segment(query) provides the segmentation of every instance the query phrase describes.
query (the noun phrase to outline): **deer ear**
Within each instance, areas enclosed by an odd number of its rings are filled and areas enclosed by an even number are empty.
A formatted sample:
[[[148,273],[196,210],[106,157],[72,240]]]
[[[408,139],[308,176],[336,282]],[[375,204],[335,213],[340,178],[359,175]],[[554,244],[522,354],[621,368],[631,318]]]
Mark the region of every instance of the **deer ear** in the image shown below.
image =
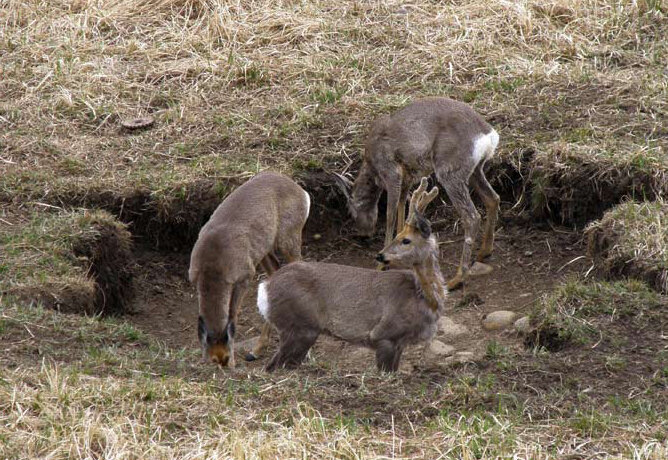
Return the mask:
[[[430,237],[431,233],[431,225],[430,221],[425,218],[420,214],[416,214],[417,223],[417,227],[422,237],[426,239]]]
[[[200,342],[203,346],[207,344],[206,343],[208,332],[206,325],[202,316],[199,316],[198,321],[198,338]]]

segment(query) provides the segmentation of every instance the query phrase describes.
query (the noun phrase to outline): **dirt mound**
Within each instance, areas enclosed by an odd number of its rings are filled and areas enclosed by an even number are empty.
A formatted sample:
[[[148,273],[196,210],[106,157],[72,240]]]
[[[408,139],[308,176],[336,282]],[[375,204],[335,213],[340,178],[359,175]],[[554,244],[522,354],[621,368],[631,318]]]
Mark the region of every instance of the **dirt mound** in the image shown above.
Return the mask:
[[[662,200],[640,203],[632,202],[622,203],[606,213],[602,219],[591,224],[586,231],[588,238],[588,253],[594,260],[600,273],[607,278],[615,278],[631,276],[644,280],[660,293],[668,294],[668,204]]]
[[[55,214],[35,212],[25,221],[21,220],[0,233],[3,257],[0,267],[4,276],[0,282],[0,292],[17,297],[28,303],[37,302],[63,312],[93,314],[120,314],[125,312],[132,297],[132,280],[133,260],[131,235],[123,225],[107,212],[72,211]]]

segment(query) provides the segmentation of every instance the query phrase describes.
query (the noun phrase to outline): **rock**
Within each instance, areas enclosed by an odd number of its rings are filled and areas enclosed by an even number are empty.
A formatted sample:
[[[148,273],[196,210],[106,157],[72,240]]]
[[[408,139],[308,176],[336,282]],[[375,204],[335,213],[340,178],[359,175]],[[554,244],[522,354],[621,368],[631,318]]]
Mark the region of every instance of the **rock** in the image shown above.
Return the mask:
[[[476,261],[471,267],[469,271],[469,276],[480,276],[489,274],[493,271],[493,267],[487,264],[480,262]]]
[[[517,332],[521,334],[525,334],[529,332],[531,328],[530,321],[529,317],[527,315],[516,320],[514,324],[514,328]]]
[[[451,320],[449,317],[443,316],[438,321],[438,325],[439,333],[446,341],[450,341],[458,337],[468,333],[468,329],[464,325],[458,324]]]
[[[427,349],[427,354],[433,356],[447,356],[452,354],[456,350],[453,346],[445,344],[438,340],[432,340]]]
[[[322,237],[322,235],[318,233],[317,233],[313,235],[313,240],[317,241],[321,239]]]
[[[486,330],[490,331],[502,329],[510,325],[514,321],[516,317],[516,313],[511,311],[500,310],[488,314],[483,318],[482,323],[482,327]]]

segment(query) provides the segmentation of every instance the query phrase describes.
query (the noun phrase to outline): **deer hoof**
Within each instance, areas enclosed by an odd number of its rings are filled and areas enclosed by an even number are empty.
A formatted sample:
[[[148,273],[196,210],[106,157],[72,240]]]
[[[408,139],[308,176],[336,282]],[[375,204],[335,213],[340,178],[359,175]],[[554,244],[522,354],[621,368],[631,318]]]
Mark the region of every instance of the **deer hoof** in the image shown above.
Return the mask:
[[[478,262],[482,262],[487,259],[491,256],[492,252],[491,250],[482,250],[478,252],[476,256],[476,261]]]
[[[448,291],[453,291],[462,287],[463,287],[463,279],[458,276],[447,282],[447,287]]]

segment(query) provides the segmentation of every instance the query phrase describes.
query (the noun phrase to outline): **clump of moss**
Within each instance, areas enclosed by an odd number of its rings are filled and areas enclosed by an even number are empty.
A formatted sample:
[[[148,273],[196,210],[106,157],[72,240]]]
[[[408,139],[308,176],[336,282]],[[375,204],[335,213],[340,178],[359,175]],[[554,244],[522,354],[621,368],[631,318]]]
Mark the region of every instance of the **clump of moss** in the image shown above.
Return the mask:
[[[588,238],[588,251],[602,274],[608,278],[632,276],[643,280],[656,290],[664,294],[668,293],[668,203],[661,199],[651,202],[625,202],[606,212],[601,219],[591,224],[586,230]]]
[[[131,236],[126,227],[105,211],[73,211],[56,214],[35,213],[25,222],[0,231],[0,243],[2,255],[0,259],[0,293],[21,298],[27,302],[38,302],[63,312],[94,314],[121,314],[127,311],[132,295],[132,245]]]

